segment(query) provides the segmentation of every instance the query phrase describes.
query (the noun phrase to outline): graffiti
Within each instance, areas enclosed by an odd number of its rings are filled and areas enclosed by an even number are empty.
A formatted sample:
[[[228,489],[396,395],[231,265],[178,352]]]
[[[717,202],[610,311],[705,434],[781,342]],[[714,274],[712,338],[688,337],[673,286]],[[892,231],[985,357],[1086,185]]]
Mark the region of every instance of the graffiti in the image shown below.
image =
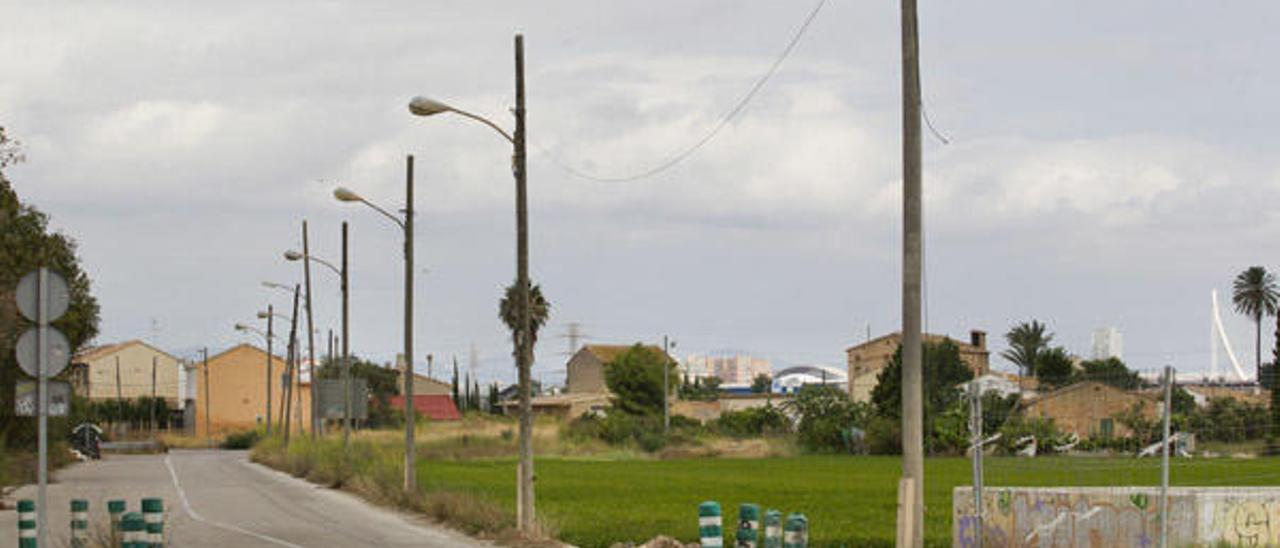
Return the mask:
[[[953,501],[954,545],[962,547],[976,546],[980,536],[985,547],[1099,547],[1122,546],[1149,547],[1157,545],[1161,535],[1162,505],[1159,491],[1152,488],[1113,487],[1109,488],[991,488],[984,493],[983,506],[990,509],[980,522],[973,514],[973,494],[971,488],[956,488]],[[1168,497],[1168,532],[1170,545],[1198,545],[1269,546],[1280,545],[1280,488],[1171,488]]]
[[[1265,501],[1250,499],[1240,500],[1220,500],[1213,508],[1212,516],[1208,529],[1216,534],[1216,540],[1236,546],[1266,546],[1280,541],[1280,537],[1272,526],[1273,518],[1280,521],[1280,501]]]

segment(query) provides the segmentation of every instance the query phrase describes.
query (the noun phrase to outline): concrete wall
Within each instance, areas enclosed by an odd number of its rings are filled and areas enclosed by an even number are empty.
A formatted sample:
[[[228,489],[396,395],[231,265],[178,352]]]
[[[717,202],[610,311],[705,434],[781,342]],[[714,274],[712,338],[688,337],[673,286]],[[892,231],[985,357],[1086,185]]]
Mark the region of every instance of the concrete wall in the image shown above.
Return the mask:
[[[179,373],[180,365],[175,358],[144,344],[131,341],[110,352],[87,360],[89,398],[95,400],[113,400],[117,398],[117,358],[119,365],[119,394],[126,399],[134,399],[145,396],[150,398],[152,391],[152,372],[153,358],[156,365],[155,390],[157,397],[166,399],[171,406],[180,407],[182,399],[179,390]]]
[[[209,365],[208,399],[209,427],[215,434],[251,429],[264,420],[266,397],[266,353],[261,349],[248,345],[240,345],[210,358]],[[272,372],[275,382],[272,387],[272,427],[278,425],[279,414],[283,401],[281,377],[285,370],[285,361],[276,355],[272,360]],[[205,435],[206,392],[203,372],[197,379],[197,396],[195,412],[196,430],[198,435]],[[302,421],[309,431],[310,409],[310,385],[302,385],[295,397],[301,396],[301,407]],[[297,413],[295,411],[293,431],[297,431]]]
[[[982,526],[986,548],[1023,546],[1051,547],[1157,546],[1160,538],[1160,499],[1158,487],[1070,488],[1016,488],[992,487],[984,490],[983,502],[985,519]],[[1280,544],[1280,487],[1227,488],[1222,486],[1201,488],[1171,488],[1169,494],[1169,546],[1197,546],[1224,543],[1231,546],[1271,546]],[[973,493],[971,487],[957,487],[953,493],[953,545],[959,547],[977,546],[978,522],[973,511]]]

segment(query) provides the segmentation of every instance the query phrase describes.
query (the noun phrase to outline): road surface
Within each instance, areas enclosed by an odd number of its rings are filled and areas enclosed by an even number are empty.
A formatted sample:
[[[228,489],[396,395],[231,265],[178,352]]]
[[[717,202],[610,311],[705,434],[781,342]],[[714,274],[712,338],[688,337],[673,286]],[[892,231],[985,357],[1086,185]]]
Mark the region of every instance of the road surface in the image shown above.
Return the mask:
[[[248,461],[246,451],[174,451],[166,455],[108,455],[102,460],[76,464],[59,472],[49,487],[50,541],[53,546],[66,546],[69,538],[69,499],[82,498],[90,500],[90,529],[101,535],[107,530],[106,500],[127,499],[128,511],[139,511],[142,497],[163,497],[166,511],[165,533],[170,545],[188,547],[331,547],[378,546],[451,547],[490,546],[484,543],[405,514],[372,505],[352,495],[310,484]],[[0,547],[15,538],[17,516],[14,510],[0,511],[0,533]],[[25,486],[9,497],[35,499],[35,486]]]

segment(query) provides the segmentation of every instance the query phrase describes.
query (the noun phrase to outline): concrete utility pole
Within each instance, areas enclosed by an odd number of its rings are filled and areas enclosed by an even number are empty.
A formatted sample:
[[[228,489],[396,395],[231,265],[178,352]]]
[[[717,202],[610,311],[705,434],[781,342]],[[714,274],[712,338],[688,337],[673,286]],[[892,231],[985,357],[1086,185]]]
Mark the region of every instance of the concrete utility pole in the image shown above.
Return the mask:
[[[528,273],[528,252],[527,167],[526,152],[524,59],[523,36],[518,34],[514,37],[516,90],[515,127],[513,136],[514,152],[513,164],[515,169],[517,222],[517,293],[519,300],[519,332],[516,338],[518,346],[519,418],[519,463],[518,518],[520,531],[533,532],[536,526],[534,486],[535,482],[532,441],[533,434],[530,371],[533,359],[530,284]]]
[[[903,216],[902,343],[902,421],[903,476],[914,491],[909,509],[904,509],[900,516],[909,511],[909,541],[912,546],[922,546],[924,476],[923,465],[922,355],[921,322],[922,236],[922,172],[920,91],[916,0],[901,0],[902,97],[903,105]]]
[[[122,388],[119,356],[115,356],[115,373],[119,420],[124,421],[124,400],[122,394]],[[119,425],[115,429],[119,435]]]
[[[268,308],[266,345],[267,343],[266,371],[266,397],[265,410],[266,434],[269,438],[272,428],[271,414],[272,386],[276,380],[273,377],[273,326],[274,312],[273,305],[269,304]]]
[[[404,244],[404,354],[406,362],[404,383],[406,436],[404,462],[404,492],[415,493],[417,485],[415,465],[416,461],[415,433],[414,380],[412,361],[413,351],[413,270],[414,254],[413,231],[414,205],[413,193],[414,179],[414,156],[408,155],[406,167],[406,204],[404,224],[405,239]]]
[[[341,270],[342,310],[342,330],[341,341],[343,386],[344,392],[343,443],[344,457],[345,457],[349,442],[351,421],[351,368],[349,358],[349,278],[348,255],[348,225],[345,220],[342,224],[342,266]]]

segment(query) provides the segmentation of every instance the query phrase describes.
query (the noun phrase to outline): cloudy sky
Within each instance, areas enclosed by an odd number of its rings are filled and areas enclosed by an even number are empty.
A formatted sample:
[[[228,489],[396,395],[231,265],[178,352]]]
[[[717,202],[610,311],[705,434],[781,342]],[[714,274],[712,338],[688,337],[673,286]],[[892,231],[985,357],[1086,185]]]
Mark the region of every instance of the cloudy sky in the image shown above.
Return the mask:
[[[533,275],[554,305],[536,367],[550,381],[562,375],[568,321],[598,342],[677,340],[681,352],[742,350],[785,364],[839,363],[848,344],[897,328],[900,309],[900,120],[898,3],[829,0],[792,54],[740,115],[686,161],[657,175],[626,183],[601,183],[574,176],[562,166],[608,178],[644,172],[693,144],[725,115],[770,65],[816,3],[812,1],[493,2],[435,1],[369,3],[0,3],[0,123],[23,142],[28,161],[9,172],[23,198],[52,215],[54,226],[76,237],[103,308],[102,341],[147,337],[171,349],[218,348],[248,340],[230,328],[270,302],[284,310],[288,296],[259,286],[263,280],[293,283],[301,270],[279,254],[301,244],[300,222],[309,219],[314,255],[338,259],[340,222],[352,223],[353,350],[381,360],[392,359],[401,340],[399,236],[389,222],[366,208],[334,202],[330,192],[341,181],[390,209],[402,204],[405,154],[417,157],[417,368],[429,353],[466,362],[470,344],[479,351],[481,379],[511,378],[510,342],[495,314],[500,290],[514,277],[514,216],[508,145],[487,129],[460,117],[412,118],[404,106],[413,95],[430,95],[511,125],[514,32],[526,34]],[[1006,1],[921,3],[922,69],[926,110],[950,143],[926,141],[927,328],[961,337],[972,327],[991,331],[994,344],[1015,321],[1045,320],[1070,350],[1087,354],[1092,330],[1114,324],[1124,333],[1126,357],[1137,368],[1206,369],[1209,359],[1209,291],[1228,293],[1232,275],[1251,264],[1278,268],[1276,203],[1280,195],[1280,115],[1275,2]],[[340,296],[333,275],[314,271],[318,328],[337,328]],[[1225,319],[1242,360],[1252,362],[1252,326],[1234,314]]]

